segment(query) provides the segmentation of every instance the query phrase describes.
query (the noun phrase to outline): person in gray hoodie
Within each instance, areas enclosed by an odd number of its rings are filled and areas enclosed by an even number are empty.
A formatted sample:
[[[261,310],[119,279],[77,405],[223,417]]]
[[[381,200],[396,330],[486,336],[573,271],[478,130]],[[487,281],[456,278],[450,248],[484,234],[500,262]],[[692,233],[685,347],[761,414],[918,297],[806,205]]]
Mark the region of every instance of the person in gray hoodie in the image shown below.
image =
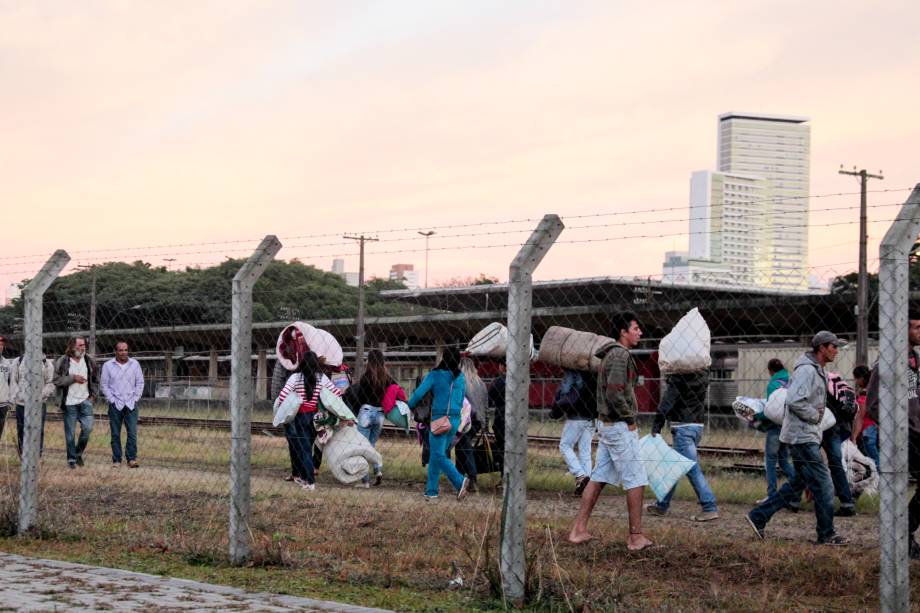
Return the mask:
[[[746,519],[758,537],[763,541],[765,526],[777,511],[799,502],[805,486],[813,493],[817,526],[817,540],[819,544],[836,545],[847,545],[849,540],[835,533],[834,525],[834,488],[830,473],[821,456],[822,429],[820,425],[826,408],[827,380],[825,365],[835,360],[840,347],[847,344],[829,331],[820,331],[812,339],[812,351],[804,353],[796,362],[788,388],[785,414],[779,440],[788,445],[794,463],[795,475],[784,484],[782,488],[747,514]]]

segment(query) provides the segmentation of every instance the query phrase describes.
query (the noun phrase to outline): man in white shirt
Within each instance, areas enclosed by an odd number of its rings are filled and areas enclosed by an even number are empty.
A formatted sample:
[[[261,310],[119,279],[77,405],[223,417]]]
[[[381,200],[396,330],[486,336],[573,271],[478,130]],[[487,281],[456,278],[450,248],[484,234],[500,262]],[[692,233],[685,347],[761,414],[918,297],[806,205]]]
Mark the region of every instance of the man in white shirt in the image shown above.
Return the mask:
[[[83,453],[88,443],[90,434],[93,428],[93,403],[99,394],[99,373],[94,360],[85,354],[86,342],[81,336],[69,339],[65,353],[55,362],[54,375],[54,384],[61,394],[61,407],[64,413],[64,427],[68,467],[73,469],[84,464]],[[81,427],[79,439],[75,441],[75,428],[78,421]]]
[[[125,455],[129,468],[137,468],[137,431],[138,411],[137,404],[143,393],[144,379],[139,362],[130,356],[127,342],[122,341],[115,344],[115,359],[110,360],[103,365],[101,375],[101,389],[109,405],[108,411],[110,428],[113,468],[120,468],[122,460],[121,429],[123,423],[127,432]]]

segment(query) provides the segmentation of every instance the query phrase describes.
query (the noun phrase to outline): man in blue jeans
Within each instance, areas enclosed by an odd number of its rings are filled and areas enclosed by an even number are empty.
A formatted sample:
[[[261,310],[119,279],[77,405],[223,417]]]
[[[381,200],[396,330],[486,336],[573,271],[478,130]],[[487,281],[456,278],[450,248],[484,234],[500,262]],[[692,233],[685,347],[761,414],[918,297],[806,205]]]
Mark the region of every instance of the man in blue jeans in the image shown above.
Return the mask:
[[[61,394],[61,406],[64,413],[64,427],[68,468],[73,469],[84,464],[83,453],[88,443],[90,434],[93,428],[93,404],[99,393],[99,376],[95,361],[85,353],[86,347],[85,339],[75,336],[68,341],[65,353],[55,362],[53,383]],[[81,428],[79,439],[74,441],[76,424],[79,420]]]
[[[845,342],[829,331],[820,331],[812,339],[812,351],[804,353],[796,363],[789,386],[786,401],[786,413],[779,439],[788,445],[795,467],[795,476],[788,480],[781,489],[747,514],[746,519],[758,537],[763,540],[766,525],[776,512],[799,501],[806,486],[813,493],[817,526],[817,543],[831,545],[846,545],[850,541],[834,532],[834,490],[830,473],[821,456],[822,431],[820,425],[826,407],[827,381],[825,366],[836,358],[839,346],[846,346]]]
[[[702,513],[692,516],[693,521],[704,522],[718,519],[719,515],[715,496],[708,484],[698,461],[697,447],[701,440],[703,432],[703,421],[705,417],[705,401],[709,383],[709,374],[707,370],[668,375],[666,379],[666,391],[659,405],[652,431],[652,436],[658,436],[666,421],[670,421],[673,447],[678,453],[696,462],[687,475],[702,508]],[[667,513],[676,488],[676,484],[662,500],[646,507],[646,511],[651,515],[663,516]]]
[[[121,341],[115,345],[115,359],[107,362],[102,366],[101,381],[101,389],[109,404],[108,414],[110,427],[113,468],[120,468],[122,460],[121,429],[123,423],[127,432],[125,455],[129,468],[137,468],[137,435],[138,409],[137,404],[142,395],[144,387],[144,378],[139,363],[128,355],[128,343]]]

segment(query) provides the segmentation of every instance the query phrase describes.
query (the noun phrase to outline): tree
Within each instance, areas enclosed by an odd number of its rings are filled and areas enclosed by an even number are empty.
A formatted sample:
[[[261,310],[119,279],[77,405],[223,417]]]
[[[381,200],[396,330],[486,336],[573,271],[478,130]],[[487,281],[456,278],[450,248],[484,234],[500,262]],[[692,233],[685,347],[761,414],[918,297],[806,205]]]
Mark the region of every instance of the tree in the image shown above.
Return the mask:
[[[464,277],[453,277],[445,281],[437,282],[436,287],[446,288],[459,287],[468,287],[482,285],[491,285],[499,282],[498,277],[489,276],[484,273],[480,273],[477,277],[470,276]]]

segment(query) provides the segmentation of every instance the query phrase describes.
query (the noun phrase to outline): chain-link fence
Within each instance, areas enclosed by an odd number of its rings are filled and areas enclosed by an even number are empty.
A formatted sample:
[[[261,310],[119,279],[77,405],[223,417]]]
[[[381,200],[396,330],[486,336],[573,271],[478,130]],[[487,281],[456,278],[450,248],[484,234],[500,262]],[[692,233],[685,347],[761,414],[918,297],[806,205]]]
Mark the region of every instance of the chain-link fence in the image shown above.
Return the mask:
[[[854,261],[804,271],[820,289],[789,291],[646,276],[531,280],[541,259],[557,249],[573,254],[559,219],[551,217],[508,255],[512,281],[419,290],[376,279],[367,283],[364,312],[359,318],[357,290],[340,277],[285,258],[281,244],[248,245],[230,261],[178,270],[138,263],[94,261],[51,282],[67,261],[46,267],[47,292],[36,286],[2,313],[7,356],[26,355],[8,364],[14,382],[4,443],[6,518],[17,529],[53,539],[111,543],[137,555],[174,550],[190,561],[305,568],[323,578],[419,590],[435,585],[468,589],[471,604],[489,593],[510,601],[545,602],[549,608],[612,607],[636,592],[648,606],[667,605],[667,591],[693,585],[700,602],[734,603],[730,592],[775,585],[807,594],[806,606],[849,581],[866,607],[878,600],[874,570],[822,582],[789,577],[779,563],[795,557],[796,568],[840,568],[835,548],[803,550],[796,544],[847,537],[857,561],[876,560],[880,490],[882,518],[881,593],[897,608],[907,602],[907,460],[893,452],[906,449],[906,411],[893,412],[909,370],[894,348],[907,345],[907,289],[912,289],[914,226],[902,230],[896,246],[868,264],[882,276],[870,275],[868,360],[857,364]],[[760,600],[770,608],[782,603],[781,595],[765,591]],[[654,542],[662,554],[635,554]],[[446,435],[432,433],[446,414]],[[825,413],[837,424],[822,428]],[[365,355],[356,378],[357,354]]]

